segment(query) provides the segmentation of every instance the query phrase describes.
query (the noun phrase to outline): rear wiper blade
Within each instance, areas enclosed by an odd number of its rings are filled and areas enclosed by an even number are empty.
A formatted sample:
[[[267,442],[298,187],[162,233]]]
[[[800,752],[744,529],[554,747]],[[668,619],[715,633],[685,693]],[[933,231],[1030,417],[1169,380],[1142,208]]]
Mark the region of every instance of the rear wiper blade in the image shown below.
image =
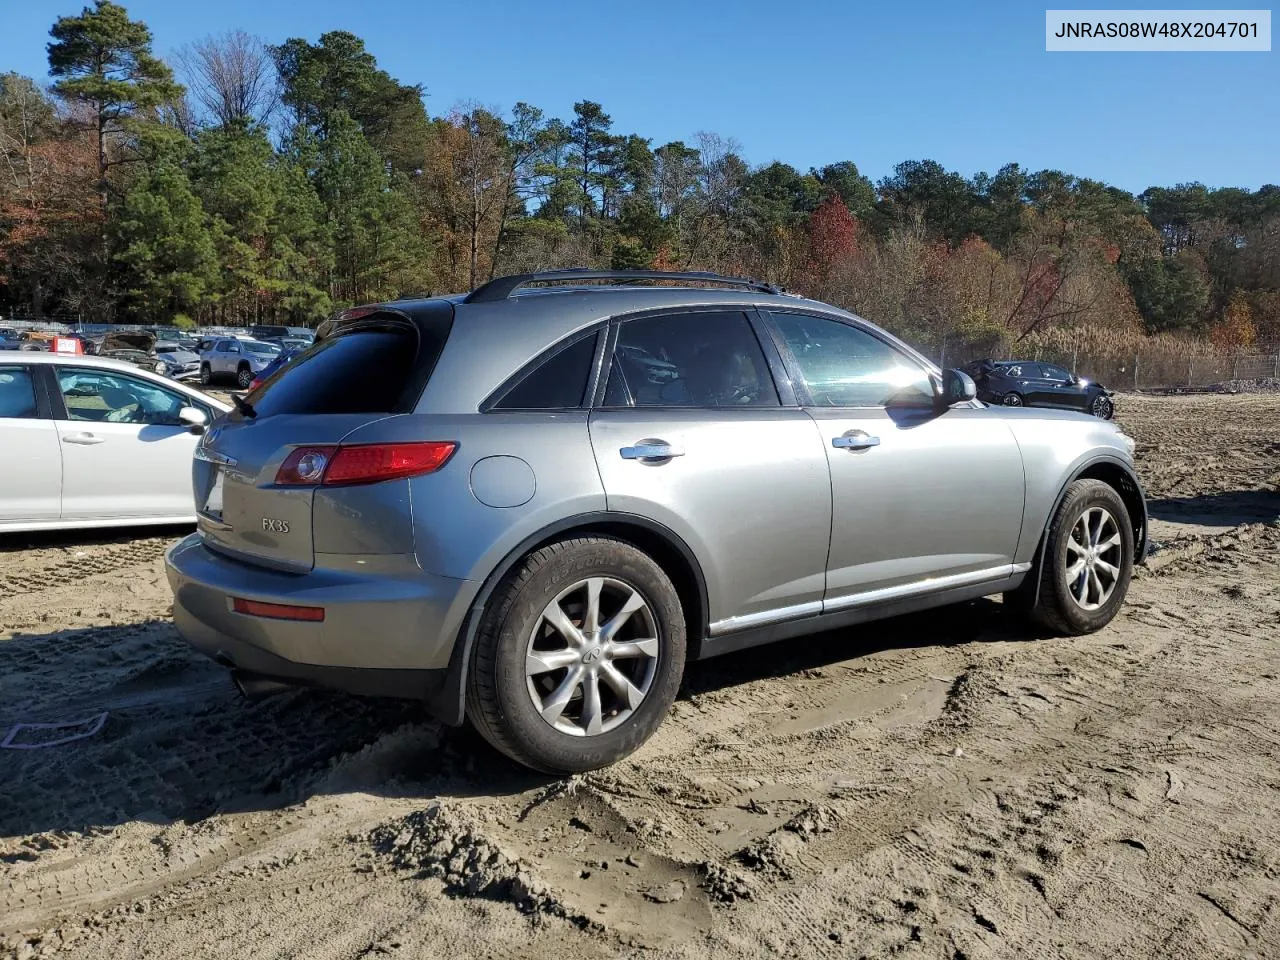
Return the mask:
[[[236,408],[241,415],[251,419],[256,418],[257,414],[254,408],[242,395],[232,393],[231,397]]]

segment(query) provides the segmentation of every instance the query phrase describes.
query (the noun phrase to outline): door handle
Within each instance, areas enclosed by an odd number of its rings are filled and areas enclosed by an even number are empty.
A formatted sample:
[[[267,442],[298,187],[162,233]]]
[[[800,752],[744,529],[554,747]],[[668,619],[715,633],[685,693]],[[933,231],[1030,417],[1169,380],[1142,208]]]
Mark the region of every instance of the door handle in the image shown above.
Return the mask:
[[[642,440],[631,446],[621,448],[619,452],[622,459],[650,461],[665,461],[674,457],[683,456],[685,452],[680,448],[659,440]]]
[[[833,447],[854,450],[860,450],[880,445],[880,438],[861,433],[848,434],[832,438],[831,442]]]
[[[102,443],[104,438],[98,437],[90,433],[73,433],[62,436],[63,442],[81,445],[92,445]]]

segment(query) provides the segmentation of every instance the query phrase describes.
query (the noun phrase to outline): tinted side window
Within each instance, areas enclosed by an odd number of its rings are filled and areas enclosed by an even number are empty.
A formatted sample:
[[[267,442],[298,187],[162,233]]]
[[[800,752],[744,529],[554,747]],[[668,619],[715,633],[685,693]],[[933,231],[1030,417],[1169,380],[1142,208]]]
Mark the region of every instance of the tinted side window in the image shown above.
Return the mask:
[[[368,413],[393,412],[407,388],[416,361],[432,365],[443,343],[424,343],[418,358],[417,337],[410,329],[379,328],[354,331],[330,337],[292,360],[278,378],[273,378],[252,395],[252,403],[259,416],[282,414]]]
[[[933,385],[926,371],[886,343],[853,325],[811,315],[774,313],[773,317],[797,364],[799,372],[816,406],[869,407],[933,404]]]
[[[1049,365],[1041,365],[1044,377],[1050,380],[1058,382],[1067,381],[1071,379],[1070,375],[1066,371],[1061,368]]]
[[[34,383],[31,373],[27,368],[15,366],[0,366],[0,418],[34,418],[37,413],[37,407]]]
[[[706,312],[683,314],[671,314],[626,321],[621,325],[613,359],[613,369],[619,371],[621,382],[606,388],[607,397],[611,402],[624,395],[624,383],[635,406],[750,407],[780,405],[779,397],[765,358],[746,314],[731,312]]]
[[[529,372],[495,404],[495,409],[549,410],[574,408],[582,406],[598,337],[588,336],[563,348]]]

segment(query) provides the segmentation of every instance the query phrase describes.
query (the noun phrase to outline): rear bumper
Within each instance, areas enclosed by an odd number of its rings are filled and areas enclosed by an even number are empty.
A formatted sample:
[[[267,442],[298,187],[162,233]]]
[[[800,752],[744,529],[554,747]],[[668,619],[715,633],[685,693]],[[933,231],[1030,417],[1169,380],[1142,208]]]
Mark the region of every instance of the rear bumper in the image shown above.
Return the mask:
[[[470,581],[432,576],[416,568],[388,570],[387,558],[370,558],[372,571],[317,570],[304,574],[284,573],[232,560],[207,548],[197,533],[173,545],[166,554],[166,573],[174,595],[174,621],[180,633],[194,648],[228,666],[292,684],[331,687],[359,694],[425,698],[444,680],[460,621],[474,592]],[[232,604],[234,597],[270,603],[324,607],[323,623],[257,617],[234,612]]]

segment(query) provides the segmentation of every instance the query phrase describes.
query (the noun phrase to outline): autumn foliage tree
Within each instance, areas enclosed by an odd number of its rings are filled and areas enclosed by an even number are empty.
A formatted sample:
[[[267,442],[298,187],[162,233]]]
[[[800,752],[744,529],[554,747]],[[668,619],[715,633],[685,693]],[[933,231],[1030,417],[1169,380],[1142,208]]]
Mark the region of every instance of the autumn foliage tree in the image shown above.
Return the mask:
[[[810,217],[807,225],[810,250],[808,268],[814,282],[821,284],[826,282],[834,271],[856,254],[859,225],[841,196],[833,192],[821,202]]]
[[[95,200],[96,160],[94,144],[78,124],[68,122],[55,103],[29,79],[11,73],[0,76],[0,275],[11,299],[25,303],[34,315],[42,316],[50,300],[69,308],[78,308],[87,285],[85,273],[104,225],[103,211]]]
[[[1236,351],[1280,338],[1280,185],[1246,189],[1183,183],[1135,194],[1062,170],[1005,166],[967,176],[929,158],[907,159],[874,184],[849,158],[802,169],[778,159],[753,166],[734,139],[704,130],[663,144],[617,126],[605,105],[583,96],[560,118],[521,100],[509,111],[467,102],[430,118],[421,77],[392,77],[360,36],[342,29],[270,43],[235,28],[177,52],[188,92],[152,48],[152,32],[115,0],[94,1],[54,21],[47,49],[51,87],[12,74],[0,78],[0,307],[28,314],[79,313],[87,319],[255,322],[315,320],[335,307],[375,299],[466,290],[497,274],[567,266],[709,270],[759,277],[852,309],[946,358],[1001,348],[1023,350],[1062,339],[1094,342],[1094,334],[1194,336]]]
[[[1253,319],[1251,306],[1247,297],[1242,292],[1233,294],[1220,320],[1211,327],[1209,333],[1211,341],[1220,348],[1233,351],[1253,346],[1257,338],[1257,332]]]

